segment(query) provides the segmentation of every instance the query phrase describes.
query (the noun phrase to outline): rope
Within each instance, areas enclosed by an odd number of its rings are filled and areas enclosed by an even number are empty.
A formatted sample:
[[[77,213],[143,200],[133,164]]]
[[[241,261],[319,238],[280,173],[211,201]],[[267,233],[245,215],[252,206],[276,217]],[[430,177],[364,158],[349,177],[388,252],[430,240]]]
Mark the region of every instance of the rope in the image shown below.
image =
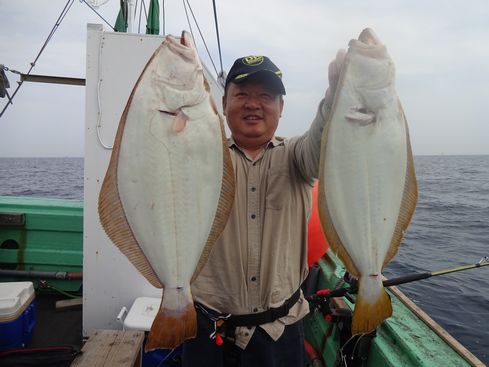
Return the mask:
[[[56,31],[69,10],[73,4],[74,0],[68,0],[56,22],[36,57],[34,61],[30,63],[31,66],[26,75],[29,75],[36,64],[36,63],[44,50]],[[0,114],[0,117],[2,117],[7,108],[12,104],[13,99],[23,84],[23,81],[19,81],[17,87],[11,97],[9,103],[6,104]]]
[[[203,42],[208,55],[211,62],[216,73],[216,75],[219,75],[219,72],[218,72],[213,60],[206,43],[202,33],[200,29],[199,25],[196,19],[191,6],[189,2],[189,0],[186,0],[187,4],[188,5],[195,23],[199,32],[200,35]],[[187,16],[187,18],[188,20],[188,16],[186,8],[185,9]],[[185,4],[185,0],[184,1],[184,6]],[[190,23],[189,21],[189,25],[190,27]],[[193,32],[192,35],[193,37]]]

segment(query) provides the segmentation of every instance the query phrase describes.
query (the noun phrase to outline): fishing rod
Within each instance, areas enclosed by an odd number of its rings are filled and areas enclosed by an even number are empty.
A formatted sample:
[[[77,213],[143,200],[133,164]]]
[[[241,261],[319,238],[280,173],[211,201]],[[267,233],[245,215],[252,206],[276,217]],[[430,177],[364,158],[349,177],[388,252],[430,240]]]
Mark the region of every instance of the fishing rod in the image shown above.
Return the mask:
[[[484,257],[478,262],[474,264],[470,264],[452,268],[431,272],[414,273],[401,276],[394,278],[383,280],[383,286],[387,287],[399,285],[432,277],[473,269],[484,267],[489,265],[489,256]],[[314,301],[320,298],[326,298],[341,297],[350,294],[358,293],[358,288],[355,283],[351,288],[340,288],[332,290],[320,290],[311,296],[307,297],[309,301]]]

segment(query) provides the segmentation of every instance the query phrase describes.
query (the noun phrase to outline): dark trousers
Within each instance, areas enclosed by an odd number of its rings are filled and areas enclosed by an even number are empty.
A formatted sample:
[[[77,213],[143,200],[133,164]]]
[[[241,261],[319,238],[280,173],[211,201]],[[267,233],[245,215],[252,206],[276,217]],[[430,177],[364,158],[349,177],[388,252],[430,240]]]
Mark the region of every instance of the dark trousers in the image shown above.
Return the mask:
[[[252,337],[245,350],[243,350],[230,342],[226,342],[221,346],[217,346],[214,340],[210,339],[209,335],[213,330],[213,323],[199,312],[197,312],[198,324],[197,338],[186,341],[183,346],[183,367],[303,367],[306,363],[306,359],[304,347],[304,333],[302,321],[286,326],[284,332],[276,342],[261,328],[257,327]]]

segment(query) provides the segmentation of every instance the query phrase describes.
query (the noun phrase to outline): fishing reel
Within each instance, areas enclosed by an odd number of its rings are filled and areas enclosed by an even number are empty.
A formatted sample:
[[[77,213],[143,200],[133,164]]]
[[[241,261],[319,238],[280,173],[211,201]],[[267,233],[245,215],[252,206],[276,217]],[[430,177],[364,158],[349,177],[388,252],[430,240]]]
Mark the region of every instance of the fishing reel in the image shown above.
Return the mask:
[[[367,363],[371,342],[376,335],[375,331],[371,333],[352,336],[351,328],[353,313],[345,299],[354,305],[355,299],[354,294],[358,288],[358,280],[345,271],[344,277],[336,284],[336,288],[332,290],[326,289],[321,289],[312,294],[306,296],[309,303],[311,312],[320,312],[331,328],[335,327],[338,333],[328,332],[328,337],[332,337],[334,333],[338,339],[339,348],[334,366],[365,366]]]

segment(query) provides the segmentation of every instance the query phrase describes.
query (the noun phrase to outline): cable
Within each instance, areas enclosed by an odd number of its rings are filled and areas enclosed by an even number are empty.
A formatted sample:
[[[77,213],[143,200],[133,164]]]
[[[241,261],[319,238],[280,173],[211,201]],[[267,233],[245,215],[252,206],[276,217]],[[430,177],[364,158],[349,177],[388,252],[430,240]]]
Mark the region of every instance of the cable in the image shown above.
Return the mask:
[[[115,31],[115,28],[99,13],[97,11],[94,7],[87,3],[86,0],[81,0],[79,1],[84,3],[97,15],[114,31]]]
[[[140,4],[139,17],[138,32],[139,34],[140,32],[141,25],[142,9],[142,3]],[[137,3],[136,1],[136,5],[135,9],[137,9]]]
[[[102,136],[101,130],[102,126],[102,115],[101,90],[102,78],[100,74],[102,69],[102,55],[103,45],[105,38],[103,33],[100,40],[99,51],[98,66],[98,70],[99,76],[98,74],[97,89],[97,103],[98,111],[96,131],[99,142],[103,148],[110,151],[113,147],[108,145],[104,143]]]
[[[74,0],[68,0],[56,22],[43,45],[41,48],[34,61],[30,63],[31,66],[26,75],[29,75],[36,64],[40,56],[51,39],[74,2]],[[22,79],[18,84],[18,85],[11,97],[9,101],[4,107],[0,114],[0,117],[2,117],[7,108],[12,104],[13,99],[23,84]]]
[[[221,50],[220,41],[219,31],[218,24],[217,13],[215,0],[213,0],[213,4],[214,16],[215,21],[216,33],[218,48],[220,63],[221,71],[221,75],[224,73],[223,66]]]
[[[198,30],[205,47],[206,50],[210,60],[216,73],[216,75],[219,75],[219,72],[218,72],[208,48],[206,43],[199,26],[189,2],[189,0],[186,0],[187,3],[191,12],[193,18]]]
[[[186,7],[185,0],[181,0],[183,1],[183,4],[187,20],[189,27],[191,35],[192,33],[192,38],[195,39],[192,28],[188,14],[187,8]]]

